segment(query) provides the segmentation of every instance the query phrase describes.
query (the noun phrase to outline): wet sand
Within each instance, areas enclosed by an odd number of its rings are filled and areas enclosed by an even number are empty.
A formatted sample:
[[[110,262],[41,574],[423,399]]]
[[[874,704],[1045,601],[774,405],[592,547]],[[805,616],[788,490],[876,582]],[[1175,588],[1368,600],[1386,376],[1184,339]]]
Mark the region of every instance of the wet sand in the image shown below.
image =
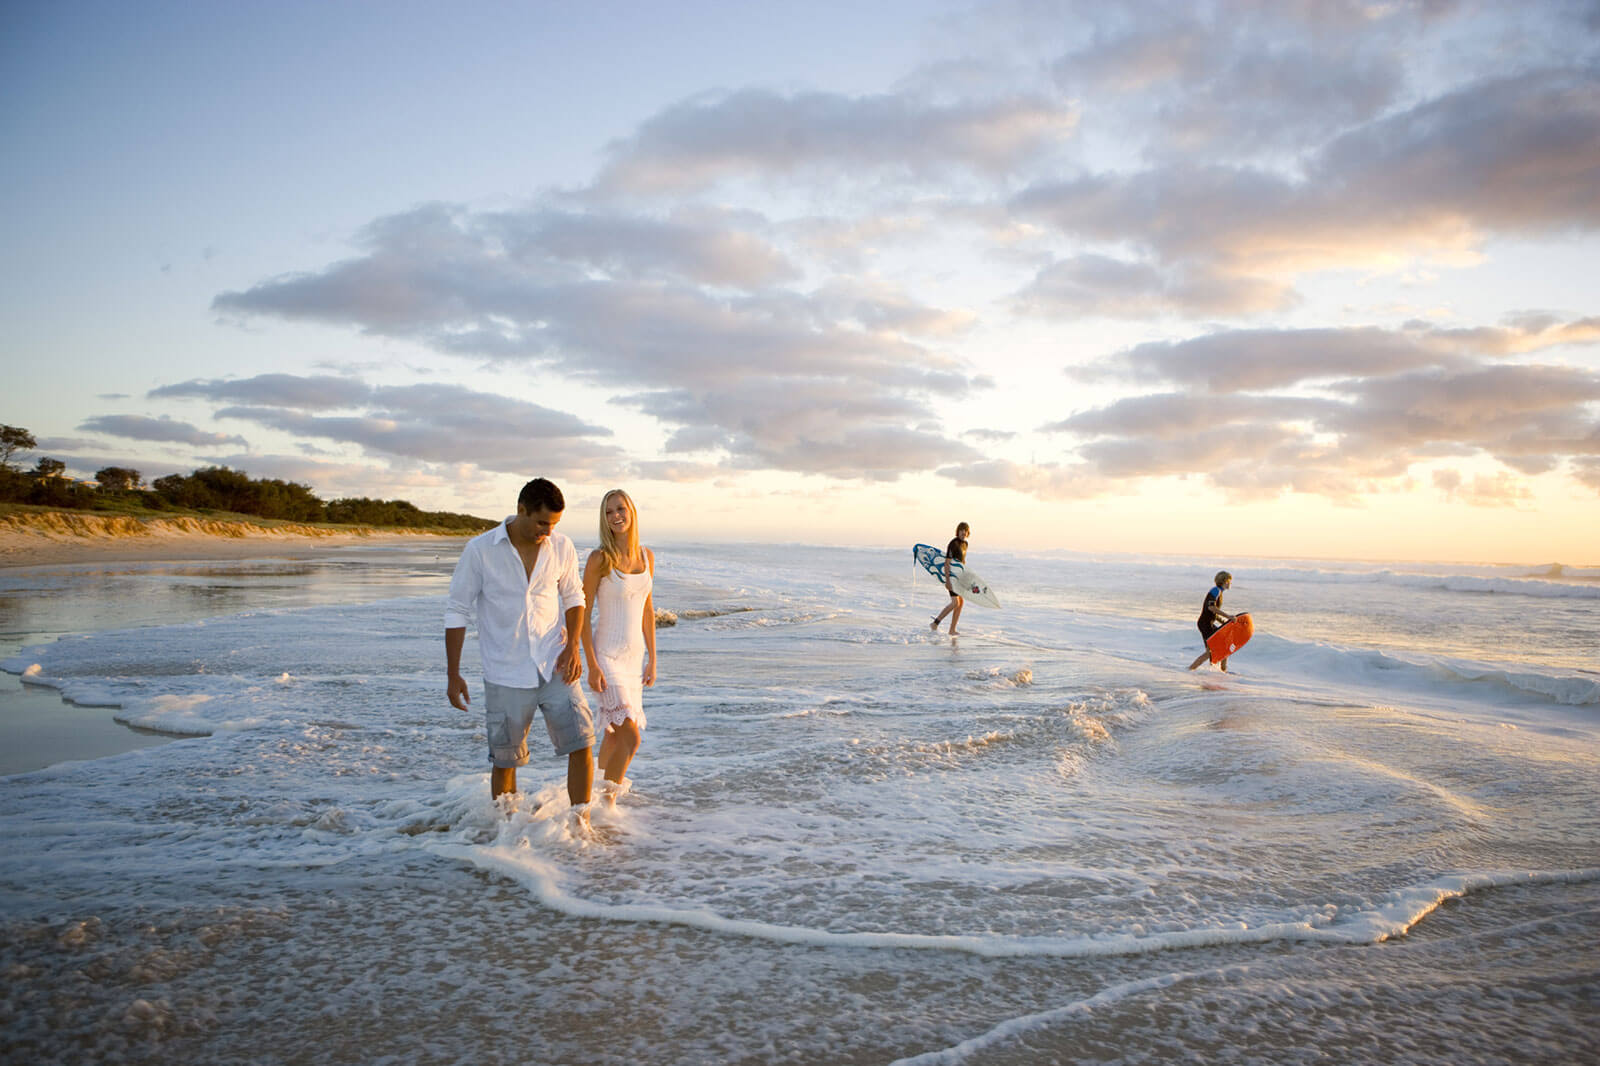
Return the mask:
[[[53,688],[25,684],[10,674],[0,673],[0,734],[6,741],[0,748],[0,776],[26,772],[70,761],[89,760],[162,744],[179,738],[151,731],[132,728],[115,721],[113,708],[79,706],[63,699]]]
[[[181,621],[239,608],[233,586],[335,568],[335,560],[352,549],[407,549],[454,557],[465,538],[439,535],[317,531],[314,535],[249,527],[249,533],[225,535],[162,532],[149,535],[81,535],[37,528],[23,529],[0,524],[0,662],[14,656],[23,648],[79,632]],[[69,761],[94,759],[170,742],[181,737],[128,727],[115,720],[117,708],[76,705],[52,689],[0,671],[0,776],[27,772]],[[194,580],[187,592],[151,597],[134,578],[159,570]],[[356,593],[350,588],[331,596]]]

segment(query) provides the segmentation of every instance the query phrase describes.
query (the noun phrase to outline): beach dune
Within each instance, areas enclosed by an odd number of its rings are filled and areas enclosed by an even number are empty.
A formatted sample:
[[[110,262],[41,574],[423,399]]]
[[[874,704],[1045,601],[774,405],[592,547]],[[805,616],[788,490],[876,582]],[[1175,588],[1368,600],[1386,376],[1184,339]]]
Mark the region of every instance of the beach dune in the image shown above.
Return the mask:
[[[178,516],[153,518],[66,511],[0,513],[0,567],[52,565],[100,561],[157,561],[244,558],[282,553],[285,549],[340,546],[353,543],[376,543],[426,536],[464,536],[419,529],[357,526],[325,526],[290,523],[261,524],[245,521]]]

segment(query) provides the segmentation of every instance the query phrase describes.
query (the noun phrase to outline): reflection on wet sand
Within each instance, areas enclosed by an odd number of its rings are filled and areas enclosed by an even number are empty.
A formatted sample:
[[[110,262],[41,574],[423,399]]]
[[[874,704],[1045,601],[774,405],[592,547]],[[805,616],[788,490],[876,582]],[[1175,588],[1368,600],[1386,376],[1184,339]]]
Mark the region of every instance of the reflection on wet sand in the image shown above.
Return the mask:
[[[312,557],[35,566],[0,570],[0,661],[11,659],[24,649],[78,634],[198,621],[245,611],[363,602],[443,591],[459,550],[459,542],[431,539],[415,544],[390,544],[328,549]],[[68,760],[96,758],[166,742],[174,737],[126,727],[114,720],[115,709],[79,706],[63,700],[52,688],[24,684],[8,674],[0,674],[0,774],[25,772]],[[375,553],[384,556],[384,567],[371,566]]]
[[[153,731],[126,726],[113,720],[114,711],[100,707],[82,707],[65,700],[52,688],[24,684],[10,674],[0,674],[0,748],[0,776],[40,769],[66,761],[88,760],[161,744],[178,738]]]

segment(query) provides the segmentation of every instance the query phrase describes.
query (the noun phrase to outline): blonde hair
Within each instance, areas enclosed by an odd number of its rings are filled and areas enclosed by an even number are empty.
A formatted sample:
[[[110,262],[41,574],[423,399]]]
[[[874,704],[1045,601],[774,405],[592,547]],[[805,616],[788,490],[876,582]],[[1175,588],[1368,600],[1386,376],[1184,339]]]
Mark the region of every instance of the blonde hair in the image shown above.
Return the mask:
[[[624,562],[636,559],[640,556],[637,508],[630,496],[618,487],[607,492],[601,501],[599,528],[599,548],[603,559],[601,571],[602,577],[613,569],[620,569]],[[613,497],[618,497],[624,502],[630,518],[629,526],[624,536],[626,543],[620,543],[616,534],[611,530],[605,516],[607,507]]]

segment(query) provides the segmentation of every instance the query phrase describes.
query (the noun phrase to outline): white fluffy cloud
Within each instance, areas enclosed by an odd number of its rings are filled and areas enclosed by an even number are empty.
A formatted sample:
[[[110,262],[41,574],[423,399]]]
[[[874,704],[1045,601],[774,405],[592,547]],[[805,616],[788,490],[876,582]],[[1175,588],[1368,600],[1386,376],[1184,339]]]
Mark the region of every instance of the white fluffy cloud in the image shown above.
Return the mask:
[[[1315,271],[1373,267],[1406,258],[1458,260],[1496,235],[1534,236],[1600,228],[1600,79],[1592,68],[1544,70],[1475,82],[1351,128],[1326,141],[1305,144],[1303,159],[1290,167],[1212,155],[1184,157],[1133,170],[1098,170],[1040,180],[1013,197],[1011,210],[1088,249],[1049,265],[1018,297],[1022,307],[1045,315],[1249,315],[1291,306],[1293,280]],[[1098,255],[1104,246],[1132,249],[1133,258]]]
[[[1223,332],[1181,343],[1141,345],[1095,366],[1089,373],[1182,386],[1181,390],[1130,396],[1041,427],[1078,438],[1077,451],[1094,473],[1113,478],[1203,473],[1219,484],[1249,496],[1299,490],[1345,497],[1405,476],[1412,464],[1444,456],[1487,456],[1524,475],[1539,474],[1565,466],[1582,479],[1600,448],[1600,371],[1560,365],[1502,361],[1482,353],[1526,349],[1533,334],[1547,338],[1587,336],[1587,327],[1546,323],[1521,327],[1457,331],[1367,329]],[[1515,498],[1512,486],[1495,482],[1499,498]]]
[[[915,180],[965,168],[1000,175],[1071,136],[1077,121],[1077,108],[1065,101],[1034,97],[937,103],[911,93],[852,96],[820,92],[782,94],[758,88],[726,93],[711,93],[671,106],[645,121],[633,135],[615,141],[595,185],[599,193],[655,194],[692,191],[721,180],[826,175],[836,178],[865,170]]]
[[[471,461],[459,443],[470,427],[486,427],[502,463],[530,433],[564,461],[689,479],[755,469],[881,480],[933,470],[959,482],[1058,498],[1098,493],[1124,479],[1202,474],[1240,493],[1313,492],[1343,497],[1394,481],[1421,458],[1488,455],[1521,475],[1561,469],[1588,479],[1595,432],[1595,373],[1578,357],[1600,338],[1592,307],[1526,314],[1496,325],[1304,324],[1306,283],[1321,274],[1437,260],[1461,265],[1500,240],[1533,240],[1600,229],[1600,87],[1591,8],[1561,2],[1514,9],[1475,0],[1237,0],[1206,5],[1072,3],[984,9],[990,53],[967,41],[887,91],[858,94],[753,86],[714,90],[667,105],[612,140],[589,181],[506,210],[432,203],[372,220],[347,257],[215,296],[221,315],[316,323],[422,346],[447,360],[485,361],[578,382],[660,423],[650,454],[622,455],[601,407],[579,419],[532,405],[513,419],[481,398],[419,400],[338,375],[185,382],[150,395],[213,399],[228,417],[417,462]],[[1016,431],[943,424],[950,399],[994,388],[1008,328],[1029,319],[1157,322],[1171,338],[1131,347],[1073,371],[1121,396],[1042,427],[1069,449],[1055,462],[1015,463]],[[995,264],[1009,298],[957,306],[942,262]]]
[[[106,415],[93,417],[80,424],[78,429],[141,441],[178,443],[196,446],[245,445],[246,441],[240,436],[204,431],[191,424],[165,416],[157,418],[129,415]]]
[[[922,305],[895,286],[839,277],[813,292],[771,284],[733,293],[704,275],[698,257],[658,257],[656,277],[640,278],[638,269],[602,269],[617,248],[618,218],[565,219],[560,242],[531,239],[549,223],[547,216],[483,215],[432,205],[369,226],[365,256],[332,265],[319,274],[269,280],[247,291],[217,297],[219,311],[327,321],[428,344],[442,352],[524,362],[573,377],[639,392],[632,404],[671,427],[677,448],[715,452],[728,465],[878,479],[929,468],[969,449],[913,427],[933,418],[930,398],[984,385],[926,342],[964,329],[970,314]],[[292,433],[330,430],[370,442],[374,426],[279,418],[275,425]],[[219,396],[240,390],[237,384],[191,383],[180,388]],[[821,417],[838,398],[855,420]],[[391,436],[388,451],[432,447]],[[635,236],[659,232],[637,221],[622,227]],[[691,245],[680,224],[673,241]]]
[[[522,474],[535,467],[579,473],[614,473],[625,465],[621,450],[607,440],[612,431],[566,413],[521,400],[445,384],[374,387],[356,379],[275,374],[231,381],[199,380],[162,386],[151,394],[246,402],[218,408],[216,418],[246,421],[306,440],[355,445],[368,456],[440,464],[469,464],[488,471]]]

